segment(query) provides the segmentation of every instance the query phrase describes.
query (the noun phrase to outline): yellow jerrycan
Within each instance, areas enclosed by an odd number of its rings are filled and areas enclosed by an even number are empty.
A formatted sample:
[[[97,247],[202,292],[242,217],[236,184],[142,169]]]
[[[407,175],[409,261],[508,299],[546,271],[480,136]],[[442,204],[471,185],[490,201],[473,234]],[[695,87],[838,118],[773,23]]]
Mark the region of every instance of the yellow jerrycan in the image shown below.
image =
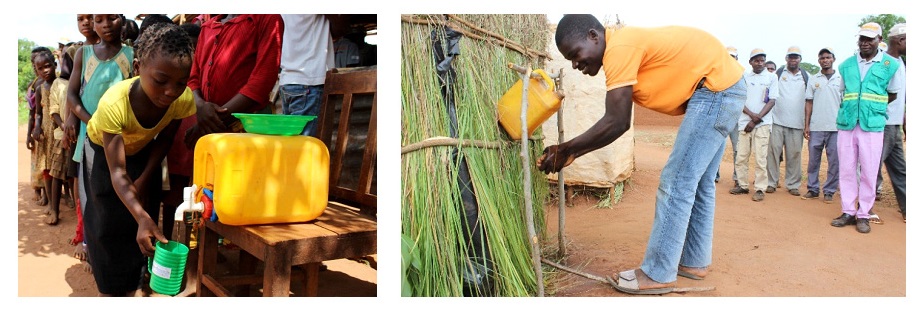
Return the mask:
[[[528,98],[527,121],[529,137],[544,121],[560,109],[562,98],[557,94],[553,80],[548,76],[544,70],[539,69],[532,72],[540,75],[540,78],[531,77],[528,88]],[[521,140],[521,99],[523,82],[519,79],[500,99],[498,103],[498,112],[499,122],[513,140]]]
[[[220,223],[231,225],[246,225],[301,222],[313,220],[321,215],[327,206],[329,181],[329,152],[324,143],[317,138],[306,136],[282,136],[245,133],[217,133],[204,136],[197,142],[194,153],[193,184],[213,190],[213,205]]]

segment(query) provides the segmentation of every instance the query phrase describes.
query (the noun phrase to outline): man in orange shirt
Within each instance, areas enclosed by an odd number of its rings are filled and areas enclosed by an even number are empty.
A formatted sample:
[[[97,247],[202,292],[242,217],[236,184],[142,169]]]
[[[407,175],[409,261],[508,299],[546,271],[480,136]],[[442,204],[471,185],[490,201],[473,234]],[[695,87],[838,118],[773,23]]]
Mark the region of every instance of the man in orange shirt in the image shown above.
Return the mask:
[[[738,122],[746,96],[746,86],[741,65],[726,52],[725,46],[713,36],[699,29],[675,26],[654,28],[625,27],[617,30],[605,29],[596,18],[590,15],[565,15],[559,22],[556,33],[556,45],[566,59],[572,61],[572,67],[594,77],[603,67],[607,86],[604,115],[584,133],[567,142],[547,147],[538,161],[539,168],[546,173],[557,172],[576,158],[613,142],[630,128],[633,103],[665,114],[685,116],[679,128],[672,152],[662,172],[657,196],[655,217],[643,263],[638,269],[620,272],[616,275],[618,291],[634,294],[661,294],[673,291],[678,275],[700,280],[706,275],[712,256],[713,220],[715,205],[715,178],[725,147],[725,139]]]

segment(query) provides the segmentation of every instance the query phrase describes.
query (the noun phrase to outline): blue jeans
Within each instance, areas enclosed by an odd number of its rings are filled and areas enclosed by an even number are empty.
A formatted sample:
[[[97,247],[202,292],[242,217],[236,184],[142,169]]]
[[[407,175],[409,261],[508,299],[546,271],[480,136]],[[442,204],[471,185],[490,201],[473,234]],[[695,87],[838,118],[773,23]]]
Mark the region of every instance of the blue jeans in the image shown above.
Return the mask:
[[[731,146],[732,144],[733,152],[733,166],[732,164],[733,170],[733,180],[737,182],[737,173],[735,172],[736,158],[738,150],[737,151],[737,146],[739,135],[739,131],[737,127],[733,127],[730,131],[729,135],[730,141]],[[717,170],[716,181],[719,181],[720,175],[719,170]]]
[[[320,111],[321,101],[323,93],[323,85],[318,85],[310,86],[295,84],[287,84],[281,86],[279,90],[281,97],[283,114],[288,115],[301,115],[318,116]],[[316,136],[316,132],[317,120],[315,119],[308,122],[301,134],[311,136]]]
[[[655,217],[641,268],[647,276],[659,283],[669,283],[676,280],[678,265],[696,268],[704,268],[710,266],[712,255],[713,225],[715,206],[715,176],[720,164],[728,135],[736,126],[746,98],[746,83],[743,77],[733,86],[723,91],[713,92],[706,88],[697,89],[689,101],[685,116],[679,128],[673,149],[661,174],[656,200]]]
[[[834,194],[838,188],[839,168],[838,164],[837,143],[837,131],[815,131],[810,133],[810,138],[808,142],[809,155],[809,159],[807,167],[807,190],[819,194],[819,172],[822,159],[822,152],[825,151],[827,160],[827,174],[826,181],[822,189],[825,195]]]

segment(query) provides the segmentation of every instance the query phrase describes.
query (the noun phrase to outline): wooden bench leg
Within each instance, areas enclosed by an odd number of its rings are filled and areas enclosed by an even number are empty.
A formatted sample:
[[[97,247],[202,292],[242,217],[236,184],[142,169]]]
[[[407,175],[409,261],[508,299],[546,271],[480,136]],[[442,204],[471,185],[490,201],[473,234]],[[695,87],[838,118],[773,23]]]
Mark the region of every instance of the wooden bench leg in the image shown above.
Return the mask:
[[[246,251],[240,248],[239,253],[239,275],[251,275],[255,273],[256,268],[258,261],[256,258]],[[250,296],[251,288],[249,284],[244,285],[240,285],[235,296],[246,297]]]
[[[204,227],[199,230],[199,242],[198,246],[199,252],[198,267],[197,282],[197,297],[208,296],[214,296],[213,291],[203,284],[204,276],[207,275],[212,275],[216,272],[217,262],[218,236],[216,232],[212,231]]]
[[[306,296],[310,297],[314,297],[318,296],[318,290],[319,270],[321,265],[320,261],[315,263],[304,264],[303,267],[306,273],[305,283],[306,291]]]
[[[279,246],[267,248],[267,252],[265,260],[265,265],[263,289],[263,296],[282,297],[288,297],[290,289],[291,261],[288,248]]]

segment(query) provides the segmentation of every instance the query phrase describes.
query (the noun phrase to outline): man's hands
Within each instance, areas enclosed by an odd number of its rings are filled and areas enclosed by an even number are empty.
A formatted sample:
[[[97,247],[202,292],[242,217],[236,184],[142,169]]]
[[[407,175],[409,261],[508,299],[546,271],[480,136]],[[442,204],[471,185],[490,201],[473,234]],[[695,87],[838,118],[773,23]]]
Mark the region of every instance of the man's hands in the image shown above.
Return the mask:
[[[537,165],[540,170],[545,173],[552,173],[559,172],[564,167],[568,166],[574,161],[575,157],[573,154],[569,153],[566,143],[558,145],[552,145],[545,148],[542,156],[538,158]]]
[[[202,100],[196,100],[197,112],[197,118],[199,130],[204,134],[216,133],[226,131],[227,127],[223,122],[222,117],[227,112],[226,108],[211,102],[209,102]]]
[[[758,124],[754,122],[756,121],[750,121],[746,126],[744,129],[744,132],[748,133],[752,132],[755,127]]]

